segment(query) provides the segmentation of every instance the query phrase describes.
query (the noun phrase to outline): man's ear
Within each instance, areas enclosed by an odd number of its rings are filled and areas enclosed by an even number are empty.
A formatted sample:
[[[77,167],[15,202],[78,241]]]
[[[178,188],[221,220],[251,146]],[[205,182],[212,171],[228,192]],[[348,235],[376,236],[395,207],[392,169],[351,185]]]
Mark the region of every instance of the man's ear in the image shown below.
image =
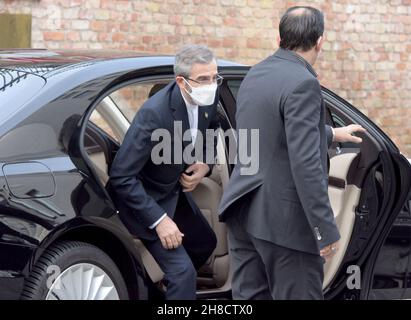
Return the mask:
[[[277,40],[276,38],[278,47],[280,47],[280,44],[281,40],[280,35],[277,35]]]
[[[318,53],[322,48],[324,40],[324,37],[322,36],[320,36],[317,41],[315,48]]]
[[[183,77],[179,76],[178,75],[175,79],[177,84],[182,91],[184,89],[186,85],[184,80]]]

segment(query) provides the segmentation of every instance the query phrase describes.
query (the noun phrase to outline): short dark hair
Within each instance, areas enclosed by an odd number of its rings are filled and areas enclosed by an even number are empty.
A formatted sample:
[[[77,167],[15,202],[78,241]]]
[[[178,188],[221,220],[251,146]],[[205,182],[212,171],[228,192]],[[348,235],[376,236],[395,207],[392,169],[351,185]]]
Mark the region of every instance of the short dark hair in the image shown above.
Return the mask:
[[[307,51],[313,48],[316,44],[320,36],[322,36],[324,32],[324,16],[322,12],[315,8],[307,6],[295,6],[288,9],[282,17],[279,25],[280,41],[280,47],[284,49],[293,50],[300,50]]]

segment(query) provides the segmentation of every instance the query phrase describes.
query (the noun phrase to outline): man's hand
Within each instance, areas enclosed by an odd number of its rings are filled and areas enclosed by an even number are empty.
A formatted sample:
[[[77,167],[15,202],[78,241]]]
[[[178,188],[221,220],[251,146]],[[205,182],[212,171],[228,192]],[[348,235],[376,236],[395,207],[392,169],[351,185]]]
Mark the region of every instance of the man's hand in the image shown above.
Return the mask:
[[[320,251],[320,256],[326,259],[327,260],[331,259],[335,254],[338,251],[339,247],[339,241],[338,241],[334,243],[328,246],[327,246],[321,250]]]
[[[186,169],[185,173],[182,174],[179,181],[183,187],[183,192],[189,192],[193,191],[210,169],[208,165],[204,163],[199,162],[194,164],[193,164]],[[191,173],[193,174],[189,175],[187,175]]]
[[[346,142],[361,143],[362,139],[351,134],[359,132],[363,133],[366,132],[366,128],[365,130],[362,126],[356,124],[352,124],[347,126],[338,128],[334,128],[334,139],[332,139],[336,142]]]
[[[177,226],[172,219],[167,216],[156,226],[155,229],[160,239],[162,244],[165,249],[175,249],[182,244],[182,237],[185,235],[180,232]]]

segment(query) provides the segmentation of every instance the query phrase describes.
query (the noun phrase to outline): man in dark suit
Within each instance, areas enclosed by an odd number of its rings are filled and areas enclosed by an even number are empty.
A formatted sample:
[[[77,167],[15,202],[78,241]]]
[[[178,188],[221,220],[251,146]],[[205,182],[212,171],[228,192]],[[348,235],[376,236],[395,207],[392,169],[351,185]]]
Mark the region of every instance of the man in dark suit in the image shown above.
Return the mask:
[[[226,221],[229,232],[229,243],[233,274],[232,290],[234,299],[323,299],[322,288],[324,258],[329,259],[338,248],[339,232],[335,223],[327,192],[327,148],[333,138],[337,141],[361,142],[360,138],[352,136],[352,132],[365,131],[359,126],[353,125],[337,129],[325,126],[325,109],[317,76],[312,66],[317,58],[323,41],[324,19],[321,11],[308,7],[295,7],[288,10],[281,19],[279,43],[280,47],[276,53],[253,67],[243,81],[238,93],[236,118],[237,130],[259,129],[259,155],[252,155],[251,159],[260,162],[257,174],[247,175],[242,171],[248,165],[237,162],[219,207],[221,221]]]
[[[188,45],[177,53],[174,67],[175,80],[146,101],[135,117],[115,158],[110,171],[110,182],[115,195],[120,217],[133,235],[140,238],[165,273],[166,299],[196,299],[196,270],[204,264],[216,246],[216,237],[213,231],[194,202],[190,192],[196,187],[203,177],[210,174],[213,166],[210,160],[207,165],[204,156],[214,155],[215,143],[206,143],[206,129],[216,129],[218,93],[217,88],[223,79],[217,74],[217,64],[212,52],[206,46],[196,45]],[[158,129],[169,136],[162,136],[163,141],[158,141]],[[157,153],[162,142],[165,149]],[[169,161],[158,161],[171,155]]]

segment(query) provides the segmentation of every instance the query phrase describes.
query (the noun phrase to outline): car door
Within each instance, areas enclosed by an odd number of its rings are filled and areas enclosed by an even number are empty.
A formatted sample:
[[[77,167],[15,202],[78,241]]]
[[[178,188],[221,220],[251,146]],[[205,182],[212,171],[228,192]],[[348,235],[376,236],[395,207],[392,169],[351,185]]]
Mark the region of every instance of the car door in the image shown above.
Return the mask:
[[[174,79],[172,74],[159,76],[147,76],[128,81],[114,88],[105,94],[90,113],[84,137],[84,145],[85,153],[103,187],[107,187],[108,194],[110,194],[108,173],[114,154],[118,149],[123,140],[127,130],[130,124],[144,102],[164,87]],[[217,235],[217,246],[213,253],[206,263],[198,272],[198,284],[202,289],[199,293],[205,296],[226,294],[230,289],[228,249],[227,245],[225,225],[218,221],[217,209],[222,193],[223,187],[228,178],[228,170],[226,160],[221,164],[216,164],[212,174],[208,177],[203,179],[192,193],[193,198],[206,219]],[[153,282],[157,282],[162,279],[163,273],[155,261],[142,244],[138,242],[147,272]],[[229,129],[223,107],[221,103],[216,110],[223,129]],[[223,145],[218,146],[220,157],[225,157],[225,151]]]
[[[363,142],[359,145],[348,143],[341,144],[333,143],[329,150],[329,195],[335,218],[341,234],[341,247],[336,256],[324,265],[324,292],[326,298],[367,299],[371,288],[376,260],[386,238],[396,218],[407,198],[410,188],[411,166],[392,142],[374,123],[350,104],[327,89],[323,88],[323,94],[327,111],[327,124],[336,127],[344,126],[354,123],[360,124],[367,129],[367,133],[361,135]],[[222,73],[230,92],[231,98],[227,93],[225,97],[227,110],[231,122],[235,127],[235,99],[246,70],[242,69],[238,71],[228,70]]]
[[[374,300],[391,299],[411,299],[411,285],[409,276],[411,269],[411,218],[409,200],[401,211],[391,229],[389,234],[379,252],[374,267],[374,271],[372,277],[368,299]]]
[[[330,298],[335,297],[368,299],[374,276],[377,258],[390,231],[408,197],[410,186],[411,169],[408,161],[399,151],[390,139],[368,118],[348,103],[327,89],[323,88],[323,93],[328,113],[327,122],[335,127],[358,123],[367,129],[367,133],[360,136],[364,139],[360,145],[334,143],[329,150],[331,164],[330,168],[329,191],[339,187],[334,178],[335,172],[342,174],[340,170],[348,168],[345,182],[346,204],[353,205],[350,215],[349,210],[343,211],[343,218],[339,221],[337,216],[337,225],[340,221],[340,229],[347,233],[342,235],[342,239],[346,241],[346,249],[333,279],[326,292]],[[342,161],[344,167],[338,168],[332,166],[336,163],[341,163],[340,158],[350,156],[346,155],[355,155],[351,163]],[[353,200],[355,193],[349,188],[361,190],[357,194],[358,202]],[[333,210],[335,207],[331,192],[329,192]],[[357,283],[352,281],[355,277],[357,272]],[[347,227],[352,224],[351,231]]]

